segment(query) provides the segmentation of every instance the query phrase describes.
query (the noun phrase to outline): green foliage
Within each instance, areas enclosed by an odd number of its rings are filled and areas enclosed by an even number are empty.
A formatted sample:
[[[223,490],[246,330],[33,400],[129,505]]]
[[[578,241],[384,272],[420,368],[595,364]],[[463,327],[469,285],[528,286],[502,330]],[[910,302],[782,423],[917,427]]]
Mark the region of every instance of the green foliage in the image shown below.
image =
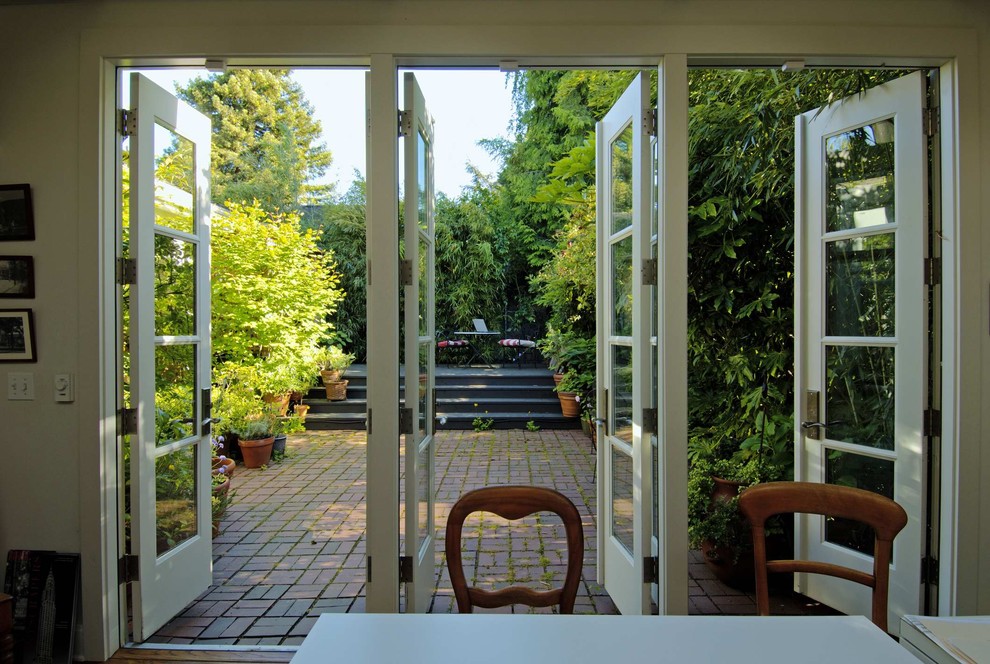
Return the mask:
[[[366,184],[359,176],[343,196],[321,206],[308,207],[304,210],[302,222],[304,228],[312,228],[317,235],[319,248],[333,253],[340,278],[340,288],[349,295],[339,304],[331,319],[334,329],[332,340],[360,359],[366,357],[367,322],[366,301],[367,274],[366,265]]]
[[[241,69],[194,79],[184,87],[177,87],[177,95],[212,119],[212,195],[214,202],[248,204],[257,199],[266,209],[294,210],[302,200],[325,197],[328,187],[309,184],[325,172],[331,162],[331,154],[320,141],[321,124],[313,118],[313,108],[305,98],[300,85],[292,80],[286,70]]]
[[[541,427],[536,424],[534,420],[530,420],[526,422],[526,429],[531,432],[536,432],[540,431]]]
[[[269,213],[257,205],[234,204],[226,216],[216,216],[213,225],[212,331],[214,356],[221,375],[229,367],[246,367],[254,370],[239,377],[261,392],[280,393],[313,383],[313,357],[330,330],[327,320],[344,294],[339,288],[332,254],[319,250],[312,230],[301,230],[297,214]]]
[[[472,425],[475,432],[480,432],[489,430],[493,428],[494,424],[494,419],[489,418],[487,419],[481,417],[477,417],[472,420]]]
[[[452,200],[441,194],[436,202],[436,325],[438,330],[446,331],[471,328],[472,318],[483,318],[491,324],[501,324],[506,302],[504,279],[504,244],[500,242],[496,188],[475,171],[472,185],[465,188],[457,199]]]
[[[339,346],[331,346],[329,347],[320,349],[314,356],[314,360],[317,371],[338,371],[342,377],[355,359],[354,354],[346,353]]]

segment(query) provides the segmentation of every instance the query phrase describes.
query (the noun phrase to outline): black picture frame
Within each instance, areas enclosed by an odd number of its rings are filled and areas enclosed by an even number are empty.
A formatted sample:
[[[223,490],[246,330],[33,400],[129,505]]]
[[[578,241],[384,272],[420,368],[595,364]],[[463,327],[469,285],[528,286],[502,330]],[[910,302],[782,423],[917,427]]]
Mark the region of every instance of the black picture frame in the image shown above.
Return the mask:
[[[0,255],[0,298],[9,298],[30,299],[35,297],[34,261],[32,256]]]
[[[13,184],[9,185],[0,185],[0,241],[33,241],[35,237],[33,211],[30,188],[30,184]]]
[[[33,313],[31,309],[0,309],[0,362],[36,362],[37,358],[33,320]]]

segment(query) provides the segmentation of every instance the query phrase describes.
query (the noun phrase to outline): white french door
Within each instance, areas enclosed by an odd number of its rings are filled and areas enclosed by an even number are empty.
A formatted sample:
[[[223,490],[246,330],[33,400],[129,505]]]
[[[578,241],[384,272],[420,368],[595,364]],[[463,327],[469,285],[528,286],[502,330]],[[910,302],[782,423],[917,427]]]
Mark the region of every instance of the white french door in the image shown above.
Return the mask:
[[[626,615],[650,613],[650,586],[644,578],[644,566],[651,564],[652,504],[642,489],[652,486],[652,447],[643,427],[644,409],[655,407],[649,401],[652,391],[649,288],[644,283],[644,259],[649,258],[651,243],[652,162],[650,137],[652,133],[649,77],[640,72],[598,125],[596,135],[597,165],[597,213],[599,410],[603,429],[599,448],[600,490],[599,501],[599,545],[602,558],[604,584],[620,612]]]
[[[880,493],[902,504],[910,521],[894,542],[889,595],[889,625],[898,625],[900,615],[920,612],[920,577],[925,509],[923,414],[927,406],[927,291],[924,274],[928,228],[927,201],[928,144],[921,121],[926,89],[922,73],[916,72],[796,118],[796,391],[795,479],[853,486]],[[796,556],[835,563],[871,572],[873,532],[845,520],[803,515],[797,519]],[[870,590],[860,585],[820,575],[798,575],[797,590],[846,613],[870,615]]]
[[[650,613],[652,598],[661,614],[687,613],[687,518],[686,511],[687,443],[686,331],[687,273],[687,69],[684,55],[667,55],[658,66],[656,111],[651,107],[649,77],[640,73],[596,128],[598,327],[597,407],[599,415],[598,482],[598,577],[622,614]]]
[[[136,72],[131,75],[131,98],[130,159],[130,215],[127,232],[130,256],[136,263],[136,280],[130,288],[129,327],[130,361],[130,401],[136,412],[136,432],[130,436],[130,469],[131,553],[137,553],[139,576],[133,584],[134,637],[144,641],[208,587],[212,577],[210,454],[208,401],[211,378],[209,257],[210,253],[210,120]]]
[[[435,258],[434,225],[433,146],[434,126],[414,74],[408,72],[403,76],[404,111],[401,117],[401,134],[404,139],[404,276],[404,319],[403,323],[405,418],[404,446],[405,460],[404,505],[405,515],[402,560],[406,577],[406,612],[424,612],[428,610],[435,583],[435,488],[434,484],[435,370],[434,272]]]

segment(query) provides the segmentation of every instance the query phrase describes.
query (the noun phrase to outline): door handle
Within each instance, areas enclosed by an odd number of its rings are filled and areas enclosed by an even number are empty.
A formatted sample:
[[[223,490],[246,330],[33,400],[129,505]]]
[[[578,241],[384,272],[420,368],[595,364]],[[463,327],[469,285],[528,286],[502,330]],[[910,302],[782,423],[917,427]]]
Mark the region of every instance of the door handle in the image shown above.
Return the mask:
[[[801,427],[806,430],[813,429],[825,429],[828,427],[844,423],[842,420],[834,420],[826,423],[814,421],[805,421],[801,422]]]

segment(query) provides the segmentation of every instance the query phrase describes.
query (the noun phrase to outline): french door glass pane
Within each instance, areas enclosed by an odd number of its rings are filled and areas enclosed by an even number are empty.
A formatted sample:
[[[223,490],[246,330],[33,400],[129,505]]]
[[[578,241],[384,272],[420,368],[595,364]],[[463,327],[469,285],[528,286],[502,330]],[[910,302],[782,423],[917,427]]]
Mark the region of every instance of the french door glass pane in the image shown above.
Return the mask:
[[[419,236],[418,263],[419,275],[418,282],[419,294],[418,292],[419,304],[418,320],[419,322],[419,336],[425,336],[429,335],[427,313],[429,304],[428,300],[429,288],[427,268],[429,245],[421,232]]]
[[[632,314],[633,306],[632,297],[633,277],[632,254],[632,239],[631,235],[611,244],[612,287],[613,297],[612,335],[617,336],[632,336]]]
[[[193,424],[195,415],[197,378],[196,361],[196,346],[192,344],[180,344],[176,345],[155,345],[155,373],[156,377],[155,398],[155,441],[158,446],[181,440],[194,434],[195,430]]]
[[[879,449],[892,450],[894,446],[894,347],[885,347],[825,346],[826,371],[826,396],[827,438]]]
[[[609,411],[612,419],[611,426],[612,435],[628,443],[632,443],[633,438],[632,421],[633,410],[632,391],[633,353],[631,347],[619,345],[612,345],[612,361],[611,402]]]
[[[894,461],[825,448],[826,456],[825,470],[827,483],[853,487],[868,490],[893,499],[894,495]],[[828,518],[825,522],[825,540],[872,556],[874,547],[874,531],[869,526],[853,520],[838,518]]]
[[[163,455],[156,459],[156,526],[157,554],[161,555],[196,535],[198,529],[196,503],[195,445],[189,445],[174,452]]]
[[[826,231],[835,231],[876,226],[894,222],[894,121],[892,118],[866,125],[825,139],[826,183]]]
[[[417,508],[418,540],[422,544],[431,534],[429,530],[429,492],[431,471],[430,467],[432,440],[422,444],[417,453],[417,476],[416,481],[417,489],[416,502]]]
[[[423,232],[428,232],[427,204],[426,200],[427,186],[426,178],[428,171],[428,142],[422,133],[417,132],[418,168],[418,188],[417,197],[418,207],[417,214],[419,227]]]
[[[429,345],[432,341],[424,343],[422,341],[419,345],[418,370],[418,392],[417,396],[419,405],[419,416],[417,442],[422,441],[427,436],[429,411],[428,378]]]
[[[611,230],[613,234],[632,225],[633,167],[633,132],[631,125],[625,128],[611,144],[611,167],[612,219]]]
[[[892,337],[895,333],[894,233],[843,239],[826,243],[826,334],[832,336]]]
[[[634,546],[633,539],[633,459],[625,450],[612,446],[612,462],[611,466],[612,498],[611,513],[612,517],[611,532],[615,539],[631,554]]]
[[[196,272],[196,244],[156,233],[154,240],[155,258],[155,328],[157,336],[178,336],[195,334],[196,326],[195,278]]]
[[[195,197],[194,144],[165,127],[156,124],[154,133],[155,175],[155,224],[189,233],[195,233]]]

